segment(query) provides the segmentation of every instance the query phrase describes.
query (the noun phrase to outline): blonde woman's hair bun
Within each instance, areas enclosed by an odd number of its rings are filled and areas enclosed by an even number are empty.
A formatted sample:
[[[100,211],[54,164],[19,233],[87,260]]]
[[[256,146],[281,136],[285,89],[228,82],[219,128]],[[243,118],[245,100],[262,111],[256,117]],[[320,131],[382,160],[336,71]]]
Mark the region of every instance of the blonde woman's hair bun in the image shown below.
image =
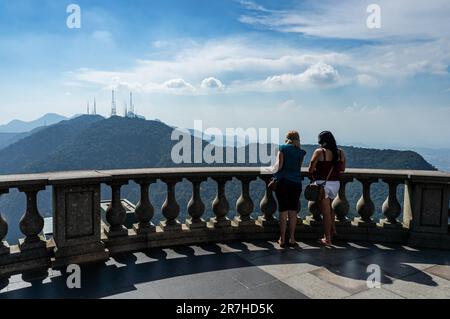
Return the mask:
[[[300,141],[300,137],[298,132],[296,131],[289,131],[286,135],[285,142],[288,144],[292,144],[297,141],[299,142]]]

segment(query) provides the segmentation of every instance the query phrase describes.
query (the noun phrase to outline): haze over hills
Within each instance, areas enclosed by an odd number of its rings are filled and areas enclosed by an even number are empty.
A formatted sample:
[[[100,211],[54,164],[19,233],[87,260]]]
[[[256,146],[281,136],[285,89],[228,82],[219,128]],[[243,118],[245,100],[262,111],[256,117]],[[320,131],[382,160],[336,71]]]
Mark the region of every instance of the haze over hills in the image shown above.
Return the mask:
[[[108,169],[176,166],[171,159],[171,149],[178,142],[170,140],[173,128],[159,121],[116,117],[105,119],[101,116],[85,115],[42,128],[12,144],[0,150],[0,174],[29,173],[52,171],[91,169]],[[343,147],[347,154],[349,167],[360,168],[410,169],[425,170],[435,170],[433,166],[424,160],[422,156],[412,151],[381,150],[350,147]],[[0,210],[10,225],[8,240],[16,240],[20,235],[18,224],[25,209],[25,196],[12,189],[10,193],[0,198]],[[191,185],[185,181],[177,185],[177,198],[182,208],[181,216],[184,216],[187,203],[191,195]],[[165,198],[165,184],[157,183],[151,187],[151,200],[157,210],[161,206]],[[39,207],[42,214],[46,216],[51,215],[51,198],[50,189],[39,193]],[[207,181],[202,186],[202,196],[208,207],[215,195],[216,187],[215,182]],[[232,207],[240,194],[240,183],[233,181],[227,184],[227,195]],[[134,202],[138,200],[139,188],[131,182],[130,185],[123,188],[122,196]],[[386,196],[386,188],[376,184],[373,189],[374,202],[380,207]],[[264,185],[262,181],[257,181],[252,184],[251,191],[256,204],[264,194]],[[348,186],[348,198],[355,203],[360,194],[360,186],[358,182]],[[302,146],[308,153],[305,164],[309,159],[315,146],[311,145]],[[102,186],[102,198],[110,197],[110,188]],[[303,214],[306,214],[305,205],[303,203]],[[155,221],[161,217],[157,214]],[[212,214],[209,209],[206,214]]]
[[[67,119],[66,117],[53,113],[49,113],[35,120],[29,122],[20,120],[13,120],[6,124],[0,126],[0,133],[22,133],[31,131],[39,127],[48,126],[55,124],[59,122]]]

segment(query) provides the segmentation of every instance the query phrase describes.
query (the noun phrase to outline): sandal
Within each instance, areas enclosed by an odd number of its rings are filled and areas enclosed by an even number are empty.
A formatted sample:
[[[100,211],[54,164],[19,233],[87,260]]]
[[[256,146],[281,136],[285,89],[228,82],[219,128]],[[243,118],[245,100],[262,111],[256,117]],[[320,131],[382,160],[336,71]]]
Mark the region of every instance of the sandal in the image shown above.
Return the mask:
[[[281,241],[282,240],[278,240],[277,242],[280,246],[282,248],[286,248],[287,247],[286,243]]]
[[[319,242],[323,245],[327,247],[331,247],[331,245],[332,245],[330,241],[328,241],[324,238],[321,238]]]
[[[289,247],[294,247],[298,246],[297,242],[295,241],[289,241],[289,245],[288,243]]]

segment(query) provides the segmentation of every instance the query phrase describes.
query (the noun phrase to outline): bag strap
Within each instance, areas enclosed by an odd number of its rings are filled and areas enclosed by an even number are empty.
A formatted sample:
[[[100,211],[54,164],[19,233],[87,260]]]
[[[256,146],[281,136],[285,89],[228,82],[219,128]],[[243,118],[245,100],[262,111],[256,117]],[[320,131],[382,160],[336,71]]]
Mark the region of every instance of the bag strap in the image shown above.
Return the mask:
[[[334,169],[334,164],[331,168],[329,173],[327,177],[325,182],[327,182],[331,176],[332,173]]]
[[[328,181],[331,176],[332,173],[334,169],[334,165],[333,164],[329,172],[325,181],[325,183]],[[326,161],[326,150],[324,149],[322,149],[324,157],[324,161]]]

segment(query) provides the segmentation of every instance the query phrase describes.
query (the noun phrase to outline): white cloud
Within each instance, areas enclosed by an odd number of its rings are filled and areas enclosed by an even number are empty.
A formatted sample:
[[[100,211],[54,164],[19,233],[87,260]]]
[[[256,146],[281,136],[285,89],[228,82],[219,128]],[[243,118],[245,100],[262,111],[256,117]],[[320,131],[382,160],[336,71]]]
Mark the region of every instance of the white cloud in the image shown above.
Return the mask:
[[[290,99],[285,101],[280,105],[280,109],[287,111],[298,110],[302,109],[302,106],[299,104],[293,99]]]
[[[344,109],[344,113],[351,114],[359,114],[363,113],[367,115],[370,115],[381,114],[385,111],[383,107],[378,105],[379,106],[375,106],[359,105],[358,103],[354,102],[352,106],[349,106]]]
[[[322,1],[307,1],[305,5],[282,11],[260,10],[256,13],[251,11],[240,18],[241,22],[255,26],[283,32],[301,33],[311,36],[329,38],[354,39],[367,40],[375,39],[379,40],[394,39],[435,39],[448,36],[448,31],[450,27],[450,6],[448,0],[431,0],[427,1],[417,0],[379,0],[375,2],[381,7],[381,17],[382,25],[380,29],[369,29],[366,23],[369,13],[366,12],[367,8],[373,1],[350,0],[337,2],[333,0],[324,0]]]
[[[220,90],[224,88],[224,87],[223,83],[219,80],[213,77],[209,77],[209,78],[204,79],[201,84],[201,88],[206,89],[213,89]]]
[[[378,79],[370,75],[366,74],[360,74],[356,76],[356,80],[359,85],[372,88],[375,88],[381,85]]]
[[[254,2],[254,1],[241,0],[237,0],[238,4],[239,3],[245,8],[249,10],[251,10],[263,12],[275,12],[277,11],[267,9],[267,8]]]
[[[269,77],[263,82],[263,86],[269,89],[286,89],[299,88],[311,86],[327,87],[335,85],[339,82],[339,72],[332,66],[322,62],[320,62],[311,66],[302,73],[296,74],[285,74]]]
[[[199,90],[195,90],[196,94],[214,94],[216,90],[206,90],[205,87],[227,82],[227,90],[220,90],[221,93],[283,89],[303,87],[347,85],[357,84],[371,88],[376,88],[398,78],[412,78],[418,74],[430,74],[436,76],[448,74],[447,67],[450,63],[450,40],[445,39],[429,41],[418,41],[413,43],[377,44],[363,46],[341,52],[337,51],[299,48],[287,45],[275,45],[236,38],[205,42],[201,44],[189,41],[183,47],[178,40],[170,43],[177,46],[177,50],[170,49],[172,55],[162,54],[157,58],[137,61],[134,67],[117,71],[90,69],[84,68],[67,73],[68,79],[64,82],[104,87],[118,85],[117,78],[123,86],[149,92],[180,93],[181,90],[172,89],[168,90],[166,82],[175,79],[182,79],[189,84],[182,93],[192,93],[196,87],[190,83],[200,83]],[[210,79],[211,74],[215,75],[214,80]]]
[[[162,85],[165,87],[171,89],[188,89],[192,90],[193,88],[193,86],[182,79],[174,79],[167,81]]]

